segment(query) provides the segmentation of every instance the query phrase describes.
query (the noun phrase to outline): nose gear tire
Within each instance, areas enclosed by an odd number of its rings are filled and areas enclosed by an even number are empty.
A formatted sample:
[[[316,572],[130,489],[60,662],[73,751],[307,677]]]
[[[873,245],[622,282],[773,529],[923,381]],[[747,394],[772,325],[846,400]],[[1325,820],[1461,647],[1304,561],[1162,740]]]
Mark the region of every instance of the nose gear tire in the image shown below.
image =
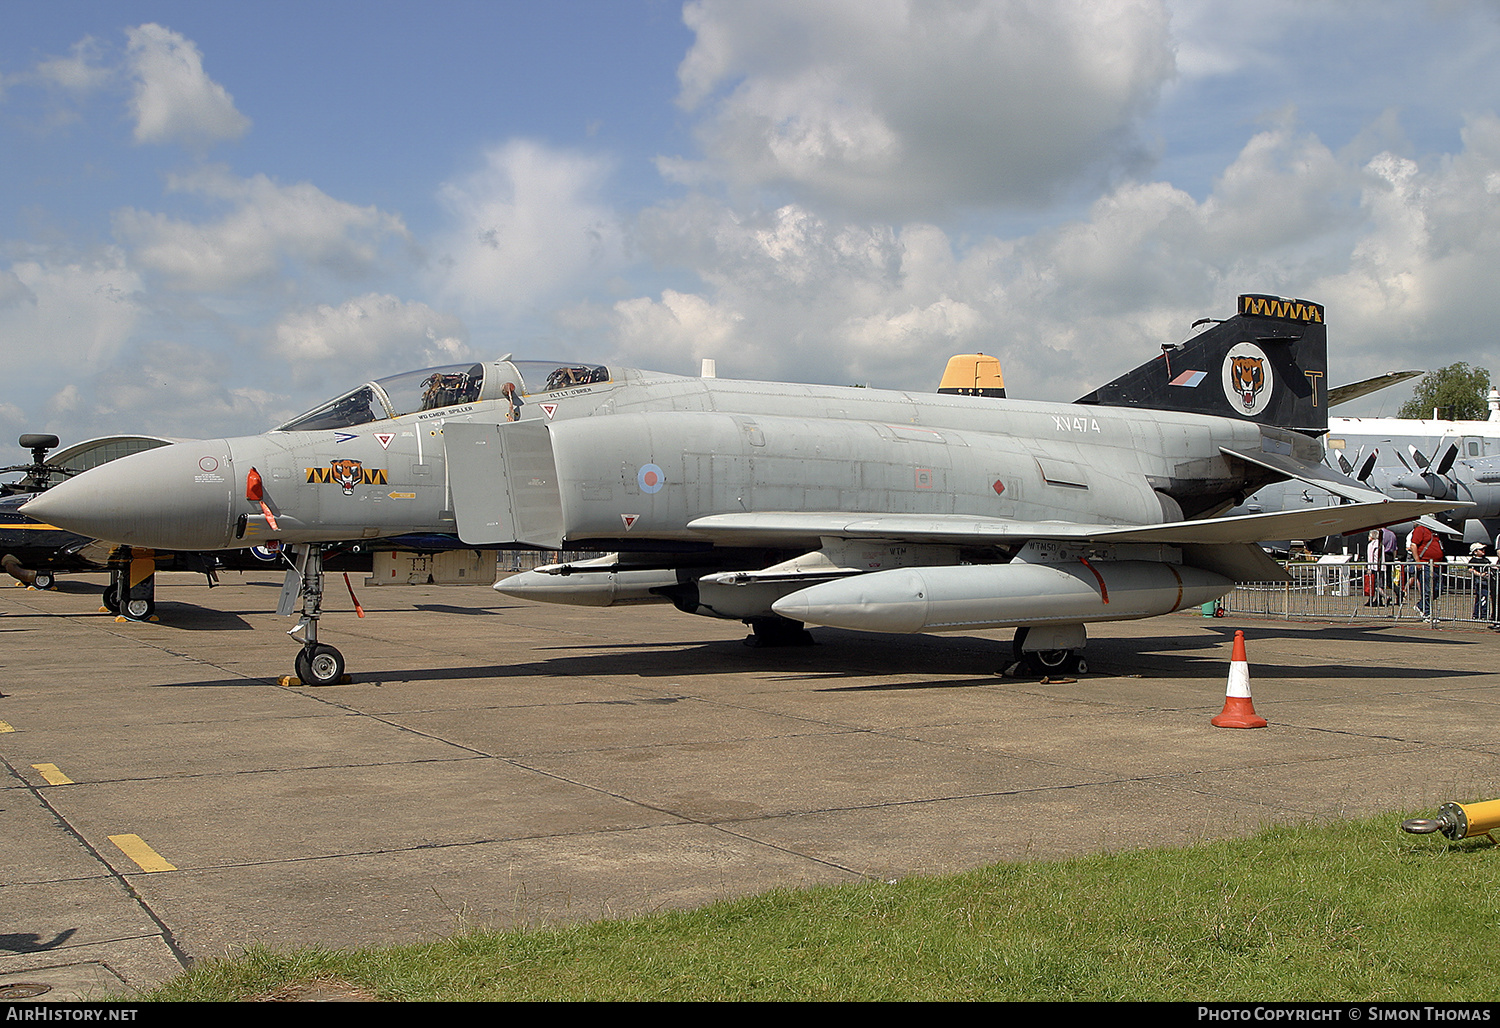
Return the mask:
[[[334,647],[324,644],[314,644],[299,651],[294,663],[294,668],[297,678],[307,685],[316,686],[337,684],[345,673],[345,662],[340,652]]]

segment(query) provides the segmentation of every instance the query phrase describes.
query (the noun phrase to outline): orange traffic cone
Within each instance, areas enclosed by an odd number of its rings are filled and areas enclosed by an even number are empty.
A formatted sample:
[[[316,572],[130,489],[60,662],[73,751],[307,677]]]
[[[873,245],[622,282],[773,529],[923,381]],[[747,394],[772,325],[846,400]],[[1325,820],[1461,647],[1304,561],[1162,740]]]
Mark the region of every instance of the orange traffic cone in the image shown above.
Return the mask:
[[[1258,715],[1254,710],[1249,687],[1249,673],[1243,631],[1236,631],[1228,680],[1226,699],[1222,712],[1211,720],[1212,726],[1230,728],[1262,728],[1267,726],[1266,720]]]

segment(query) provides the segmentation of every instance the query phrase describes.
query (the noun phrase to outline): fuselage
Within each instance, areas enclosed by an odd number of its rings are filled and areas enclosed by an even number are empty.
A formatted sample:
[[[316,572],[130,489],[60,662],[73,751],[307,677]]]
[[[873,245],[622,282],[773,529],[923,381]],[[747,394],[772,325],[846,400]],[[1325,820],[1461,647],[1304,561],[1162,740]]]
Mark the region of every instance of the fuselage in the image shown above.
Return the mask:
[[[826,511],[972,515],[1040,521],[1147,524],[1218,512],[1253,483],[1252,472],[1221,455],[1220,447],[1316,451],[1316,440],[1247,422],[1200,414],[842,387],[692,378],[587,365],[596,381],[537,380],[539,365],[499,361],[482,367],[483,388],[436,395],[436,405],[402,412],[354,391],[262,435],[176,443],[104,465],[57,487],[27,512],[98,538],[144,547],[209,550],[282,543],[349,541],[421,532],[453,532],[478,545],[555,545],[582,540],[692,541],[687,522],[706,515],[747,511]],[[463,530],[466,482],[506,475],[507,503],[535,505],[548,525],[481,540]],[[450,458],[449,437],[481,425],[511,462],[488,467]],[[513,461],[517,451],[532,454],[523,471]]]

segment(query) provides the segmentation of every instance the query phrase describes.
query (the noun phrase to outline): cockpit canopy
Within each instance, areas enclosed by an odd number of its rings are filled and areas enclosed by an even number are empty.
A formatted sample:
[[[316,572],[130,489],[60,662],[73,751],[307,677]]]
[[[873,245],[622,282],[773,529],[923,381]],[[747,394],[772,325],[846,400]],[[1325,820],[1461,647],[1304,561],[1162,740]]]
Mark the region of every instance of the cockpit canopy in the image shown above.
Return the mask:
[[[279,426],[276,431],[307,431],[346,428],[421,412],[463,406],[477,401],[507,398],[518,392],[522,397],[609,382],[612,376],[606,367],[593,364],[528,361],[500,361],[487,365],[481,363],[442,366],[404,373],[367,383],[323,403]]]

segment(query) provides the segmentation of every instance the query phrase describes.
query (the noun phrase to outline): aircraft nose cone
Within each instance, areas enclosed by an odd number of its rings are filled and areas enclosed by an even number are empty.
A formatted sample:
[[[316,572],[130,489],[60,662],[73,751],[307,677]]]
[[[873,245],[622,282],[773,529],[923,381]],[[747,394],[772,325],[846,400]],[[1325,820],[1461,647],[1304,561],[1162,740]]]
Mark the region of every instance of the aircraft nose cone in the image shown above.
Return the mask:
[[[168,445],[108,462],[51,488],[22,507],[25,515],[93,539],[155,549],[204,550],[231,546],[236,477],[226,439]]]

